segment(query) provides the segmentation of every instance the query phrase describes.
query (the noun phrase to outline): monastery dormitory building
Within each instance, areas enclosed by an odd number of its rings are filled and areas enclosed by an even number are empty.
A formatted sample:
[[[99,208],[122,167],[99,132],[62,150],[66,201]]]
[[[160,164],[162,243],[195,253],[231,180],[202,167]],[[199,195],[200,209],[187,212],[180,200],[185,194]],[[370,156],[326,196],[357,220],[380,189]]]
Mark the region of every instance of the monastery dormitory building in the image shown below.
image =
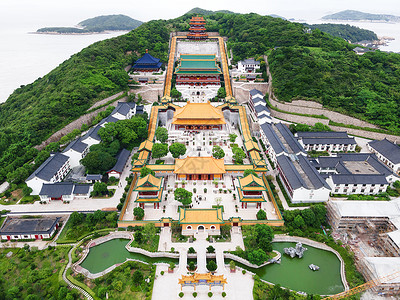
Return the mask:
[[[62,152],[52,153],[49,158],[26,179],[26,183],[32,190],[31,195],[40,195],[40,193],[44,184],[51,184],[63,181],[70,171],[74,168],[80,166],[80,160],[86,156],[89,151],[90,146],[100,143],[101,139],[97,132],[108,123],[114,123],[120,120],[129,119],[136,114],[143,114],[143,106],[139,106],[134,103],[118,102],[118,104],[109,116],[105,118],[97,125],[89,129],[87,133],[68,144]]]

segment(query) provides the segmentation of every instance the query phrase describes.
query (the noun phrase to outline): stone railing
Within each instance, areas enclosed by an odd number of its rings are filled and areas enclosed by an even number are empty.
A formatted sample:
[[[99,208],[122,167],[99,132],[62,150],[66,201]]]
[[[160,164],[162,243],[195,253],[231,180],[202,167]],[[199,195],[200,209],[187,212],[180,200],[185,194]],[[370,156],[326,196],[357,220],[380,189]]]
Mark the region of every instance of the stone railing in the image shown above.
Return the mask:
[[[179,258],[179,253],[163,252],[152,252],[142,249],[143,248],[131,247],[128,243],[125,247],[129,252],[138,253],[149,257],[156,258],[162,257],[173,258]]]
[[[343,260],[338,252],[332,248],[323,243],[318,242],[308,239],[300,237],[289,236],[285,235],[275,235],[273,242],[300,242],[303,244],[311,246],[320,249],[332,252],[333,253],[337,256],[341,264],[340,273],[341,271],[341,277],[342,283],[346,291],[349,290],[349,286],[346,279],[345,270],[345,265]]]
[[[225,251],[224,256],[226,258],[231,259],[236,261],[242,264],[251,268],[256,268],[254,269],[260,268],[272,263],[271,261],[268,261],[260,265],[253,264],[251,263],[247,260],[243,258],[238,256],[231,253],[226,253]],[[281,253],[275,250],[272,251],[277,254],[273,259],[277,261],[280,260],[281,256]]]

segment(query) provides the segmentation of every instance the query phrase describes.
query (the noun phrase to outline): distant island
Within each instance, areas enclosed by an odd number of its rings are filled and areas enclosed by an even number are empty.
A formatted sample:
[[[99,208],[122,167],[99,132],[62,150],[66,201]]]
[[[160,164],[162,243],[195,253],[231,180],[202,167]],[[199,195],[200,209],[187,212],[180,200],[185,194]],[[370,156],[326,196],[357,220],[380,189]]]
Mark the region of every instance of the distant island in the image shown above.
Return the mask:
[[[322,17],[322,20],[330,20],[353,21],[361,21],[382,22],[400,22],[400,16],[389,15],[385,14],[376,14],[366,13],[358,11],[352,10],[345,10],[340,12],[328,15]]]
[[[332,36],[339,37],[351,42],[351,43],[355,43],[366,40],[369,41],[374,41],[378,40],[377,35],[372,31],[354,26],[341,24],[335,24],[328,23],[324,24],[315,24],[311,25],[307,24],[303,24],[311,29],[318,29],[323,32],[331,34]]]
[[[132,30],[140,26],[142,22],[131,18],[125,15],[106,15],[104,16],[98,16],[93,18],[87,19],[81,22],[75,27],[47,27],[38,29],[35,33],[54,34],[86,34],[99,33],[107,31],[119,31]]]
[[[227,10],[220,10],[216,11],[208,10],[197,7],[196,7],[187,12],[186,14],[194,14],[205,15],[210,15],[218,13],[231,14],[235,14],[237,13]]]

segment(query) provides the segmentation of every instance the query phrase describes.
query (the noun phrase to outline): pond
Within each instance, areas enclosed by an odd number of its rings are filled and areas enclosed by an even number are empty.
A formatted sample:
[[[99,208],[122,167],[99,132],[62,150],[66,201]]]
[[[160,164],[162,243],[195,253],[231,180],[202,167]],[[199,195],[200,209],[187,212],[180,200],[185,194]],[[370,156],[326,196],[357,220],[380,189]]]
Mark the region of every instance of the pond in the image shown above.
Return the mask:
[[[282,253],[281,264],[270,264],[258,269],[249,268],[238,263],[235,264],[257,274],[262,279],[275,284],[279,284],[292,290],[301,291],[311,294],[316,294],[325,295],[334,294],[345,291],[341,280],[340,267],[340,261],[334,253],[309,246],[304,245],[308,250],[304,252],[303,258],[292,258],[284,253],[283,248],[290,247],[295,247],[295,243],[277,242],[273,244],[273,249]],[[308,266],[313,263],[321,268],[317,271],[311,271]],[[228,264],[231,260],[227,259],[224,261]]]
[[[89,253],[85,259],[80,265],[87,270],[93,274],[101,272],[115,264],[117,264],[125,262],[127,258],[139,260],[150,264],[163,262],[166,263],[170,263],[172,262],[176,264],[178,263],[178,259],[170,258],[152,258],[142,254],[137,253],[133,253],[126,250],[125,246],[130,241],[127,239],[114,239],[109,241],[93,247],[90,249]]]

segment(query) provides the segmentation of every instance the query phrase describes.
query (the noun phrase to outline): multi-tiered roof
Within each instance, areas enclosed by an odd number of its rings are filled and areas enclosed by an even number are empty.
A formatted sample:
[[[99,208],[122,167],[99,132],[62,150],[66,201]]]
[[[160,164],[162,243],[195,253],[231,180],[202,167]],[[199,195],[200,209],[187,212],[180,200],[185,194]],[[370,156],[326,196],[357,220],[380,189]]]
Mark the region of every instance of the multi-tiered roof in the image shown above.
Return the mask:
[[[187,36],[188,39],[194,39],[196,40],[207,39],[208,37],[207,33],[205,32],[206,30],[205,25],[206,23],[203,17],[196,16],[191,18],[189,31],[190,31]]]

